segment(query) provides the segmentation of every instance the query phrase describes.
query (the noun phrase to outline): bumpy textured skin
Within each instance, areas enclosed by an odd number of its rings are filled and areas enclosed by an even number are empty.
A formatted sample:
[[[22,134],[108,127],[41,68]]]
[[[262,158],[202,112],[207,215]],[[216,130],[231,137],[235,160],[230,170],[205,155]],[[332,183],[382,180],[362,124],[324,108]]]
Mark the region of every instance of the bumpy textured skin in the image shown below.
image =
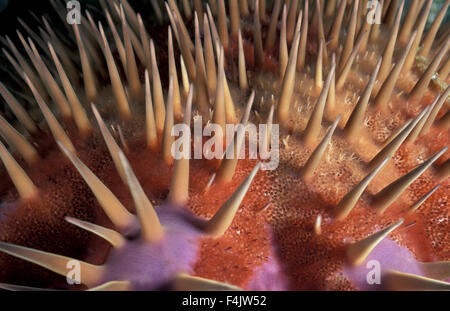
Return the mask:
[[[201,235],[185,221],[187,211],[196,217],[209,219],[233,192],[255,164],[253,160],[240,160],[232,183],[222,186],[213,185],[206,193],[205,186],[218,164],[204,160],[191,160],[189,199],[184,212],[173,213],[162,204],[168,193],[172,168],[165,165],[158,154],[147,149],[143,137],[142,106],[134,105],[134,120],[133,124],[117,122],[112,111],[113,100],[109,86],[103,86],[98,104],[101,113],[110,123],[122,125],[128,145],[126,155],[146,193],[160,214],[163,223],[170,223],[177,232],[168,236],[158,245],[140,245],[138,241],[131,241],[122,250],[111,250],[107,243],[63,221],[65,216],[71,216],[105,226],[112,227],[87,186],[77,172],[56,147],[49,133],[37,139],[43,158],[32,168],[20,162],[40,190],[38,199],[22,203],[5,172],[1,172],[0,240],[85,260],[95,264],[108,263],[107,281],[123,277],[132,281],[137,289],[159,289],[176,272],[181,271],[254,290],[278,289],[323,290],[373,289],[364,282],[366,272],[365,265],[356,269],[345,264],[345,244],[357,241],[403,217],[405,224],[377,247],[368,259],[380,259],[381,263],[401,271],[421,274],[414,261],[450,261],[449,179],[439,180],[435,167],[449,158],[448,152],[407,189],[383,215],[378,215],[371,207],[370,196],[426,159],[449,142],[449,132],[433,126],[428,134],[418,138],[413,145],[400,147],[393,158],[372,182],[351,214],[344,221],[332,220],[332,209],[346,193],[368,173],[365,163],[375,155],[389,136],[409,118],[416,115],[444,89],[433,81],[422,100],[414,106],[408,105],[402,93],[410,90],[423,71],[419,61],[411,72],[401,76],[390,102],[390,111],[384,112],[369,107],[359,141],[349,144],[338,129],[311,182],[302,181],[299,172],[313,150],[303,145],[301,135],[318,95],[313,86],[313,75],[317,49],[316,42],[317,34],[313,25],[309,32],[306,72],[298,73],[288,129],[281,134],[280,164],[277,170],[259,172],[248,192],[231,226],[221,238],[213,239]],[[73,124],[67,120],[66,127],[81,159],[111,190],[130,211],[134,211],[131,195],[120,179],[97,128],[87,140],[78,138]],[[326,113],[320,137],[324,135],[329,124],[341,113],[342,119],[338,127],[342,129],[365,86],[388,37],[388,30],[382,27],[379,42],[369,45],[367,51],[359,56],[350,74],[345,88],[337,93],[336,111]],[[66,287],[64,279],[41,268],[4,254],[0,254],[0,281],[31,286],[52,287]],[[253,109],[264,120],[270,108],[272,95],[276,101],[280,88],[275,50],[274,55],[265,54],[264,71],[252,70],[248,76],[257,95]],[[247,64],[247,68],[253,69],[253,54],[251,24],[247,21],[242,23]],[[439,182],[442,186],[413,214],[405,214],[406,209]],[[239,90],[234,80],[229,78],[232,95],[240,114],[248,96]],[[164,36],[157,41],[163,82],[166,83],[166,45]],[[321,235],[314,235],[314,221],[319,214],[323,217]],[[237,58],[237,41],[234,37],[231,41],[229,54]],[[448,107],[448,101],[439,115],[443,115]],[[252,115],[253,122],[259,123],[258,116]],[[395,55],[402,53],[399,47]],[[232,70],[228,63],[227,72]]]

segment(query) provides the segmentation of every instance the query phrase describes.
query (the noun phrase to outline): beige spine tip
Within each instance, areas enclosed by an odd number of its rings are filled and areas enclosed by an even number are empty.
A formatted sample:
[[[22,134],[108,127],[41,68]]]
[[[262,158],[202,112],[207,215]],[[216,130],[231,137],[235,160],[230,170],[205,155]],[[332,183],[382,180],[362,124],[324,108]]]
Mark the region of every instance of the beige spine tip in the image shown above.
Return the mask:
[[[0,115],[0,134],[4,137],[8,144],[14,147],[24,159],[28,165],[33,166],[40,158],[39,154],[32,144],[23,136]]]
[[[153,107],[149,74],[147,69],[145,72],[145,105],[146,127],[146,138],[147,146],[153,150],[156,150],[158,143],[158,139]]]
[[[131,113],[126,94],[117,68],[108,43],[104,32],[101,23],[99,23],[100,32],[103,40],[104,52],[106,60],[110,78],[111,83],[114,95],[117,105],[119,115],[122,119],[127,120],[131,117]]]
[[[433,124],[438,114],[442,107],[447,101],[447,99],[450,94],[450,85],[449,85],[446,90],[435,99],[435,103],[432,104],[430,111],[430,113],[420,133],[422,135],[426,134],[429,130]]]
[[[189,141],[186,137],[182,137],[183,141],[183,150],[180,150],[180,158],[176,159],[174,166],[169,193],[167,200],[170,204],[179,205],[185,204],[188,198],[189,182],[189,168],[190,170],[189,160],[191,155],[190,144],[190,138]],[[194,86],[191,84],[186,104],[186,108],[184,116],[184,124],[187,126],[186,129],[189,129],[189,134],[190,132],[191,115]],[[187,133],[183,133],[184,136]],[[185,151],[184,148],[188,148]]]
[[[299,71],[304,69],[306,56],[306,50],[308,31],[308,0],[306,0],[304,4],[303,16],[301,26],[301,35],[300,39],[298,55],[297,60],[297,64],[296,66]]]
[[[335,74],[335,64],[333,64],[329,73],[327,79],[318,99],[313,111],[309,119],[303,135],[304,139],[306,145],[311,146],[315,143],[320,132],[323,115],[325,106],[329,91],[332,79]]]
[[[425,276],[436,279],[440,280],[444,280],[450,278],[450,261],[440,261],[438,262],[420,262],[419,264],[420,268],[424,274]]]
[[[331,127],[320,143],[317,146],[308,159],[306,163],[303,167],[301,172],[301,176],[307,180],[311,179],[316,168],[317,168],[324,153],[331,140],[333,134],[341,118],[340,114],[333,123]]]
[[[281,81],[283,80],[287,65],[288,61],[288,49],[287,45],[286,28],[286,5],[284,5],[283,8],[282,14],[281,29],[279,47],[279,73]]]
[[[244,52],[243,45],[241,30],[239,28],[238,35],[238,45],[239,53],[238,57],[239,75],[239,85],[241,90],[243,91],[247,91],[249,87],[248,83],[246,65],[245,56]]]
[[[368,185],[378,173],[386,164],[390,158],[387,157],[371,172],[365,177],[351,190],[343,197],[334,210],[334,217],[338,220],[342,220],[346,218],[351,211],[355,206],[357,202]]]
[[[208,113],[209,105],[209,96],[207,82],[206,70],[204,58],[203,49],[201,41],[199,25],[197,13],[195,12],[194,16],[195,26],[195,51],[196,73],[195,84],[196,102],[199,107],[201,112],[206,115]]]
[[[265,59],[263,47],[261,29],[260,16],[260,12],[258,8],[260,2],[255,2],[256,6],[254,12],[253,36],[254,46],[254,52],[255,64],[256,68],[261,68],[264,64],[264,59]]]
[[[393,138],[390,142],[385,145],[386,146],[374,156],[368,165],[371,169],[376,166],[387,157],[392,157],[397,150],[410,134],[420,121],[427,112],[430,107],[426,107],[417,117],[412,120],[407,121],[407,126]]]
[[[412,213],[416,211],[434,192],[440,187],[440,184],[439,184],[435,186],[418,200],[409,208],[409,212]]]
[[[81,104],[72,85],[61,64],[58,58],[52,45],[49,42],[48,46],[53,59],[55,64],[65,92],[66,96],[71,107],[75,122],[81,134],[84,135],[88,134],[92,129],[92,127],[85,110]]]
[[[86,182],[106,214],[115,226],[122,232],[128,230],[133,223],[135,218],[120,202],[114,194],[109,189],[80,159],[66,148],[59,142],[58,143],[59,147],[68,158]]]
[[[122,247],[126,241],[124,237],[119,233],[115,231],[95,224],[77,219],[72,217],[66,216],[65,219],[68,222],[80,228],[90,232],[104,239],[110,243],[113,247],[118,248]]]
[[[296,65],[299,47],[300,33],[297,33],[295,36],[293,44],[292,44],[287,67],[282,83],[278,111],[278,118],[280,122],[285,122],[288,120],[289,110],[290,104],[294,90],[296,69]]]
[[[253,90],[247,102],[246,108],[239,124],[234,133],[233,140],[228,146],[225,154],[229,154],[233,153],[231,157],[227,156],[223,158],[218,169],[213,181],[217,184],[225,184],[231,181],[234,175],[237,166],[239,155],[241,151],[242,144],[245,137],[244,134],[245,134],[244,130],[249,118],[250,113],[254,100],[255,94]]]
[[[165,111],[164,99],[162,86],[156,57],[155,48],[153,40],[150,40],[150,44],[152,63],[152,69],[153,75],[152,73],[153,82],[152,86],[153,94],[153,101],[155,116],[156,127],[158,135],[160,135],[164,129]]]
[[[217,79],[216,81],[217,76],[213,45],[211,36],[211,31],[210,27],[209,20],[205,14],[204,21],[204,47],[206,74],[209,93],[210,96],[214,96],[217,84]],[[188,90],[186,90],[187,95]]]
[[[348,245],[347,247],[346,256],[349,263],[355,266],[361,265],[370,253],[382,240],[403,223],[404,219],[400,219],[399,221],[375,233],[364,239],[354,243]]]
[[[18,101],[0,81],[0,93],[6,102],[9,107],[13,112],[16,117],[29,133],[34,134],[38,132],[38,128],[34,122],[26,111]]]
[[[0,140],[0,158],[2,161],[21,198],[26,200],[34,198],[38,195],[38,189],[26,173],[8,151]]]
[[[53,136],[56,141],[60,141],[67,149],[76,154],[75,148],[66,133],[49,108],[37,91],[32,83],[26,74],[24,72],[24,77],[33,94],[48,125],[51,131]]]
[[[128,83],[128,87],[131,95],[133,98],[138,99],[141,95],[141,91],[142,89],[139,77],[138,70],[136,63],[136,60],[131,39],[131,34],[132,30],[130,30],[129,26],[126,20],[122,4],[121,7],[121,11],[122,29],[125,47],[126,59],[126,74]]]
[[[387,290],[410,291],[422,291],[427,290],[432,291],[443,290],[450,291],[450,283],[429,278],[412,274],[404,273],[397,271],[389,271],[383,277],[383,282],[386,283]]]
[[[278,20],[281,8],[281,0],[275,0],[274,4],[270,21],[270,24],[268,29],[267,36],[265,44],[265,49],[268,50],[272,50],[275,43]],[[244,2],[242,1],[240,0],[240,2]]]
[[[164,234],[164,230],[160,222],[157,214],[152,204],[151,204],[128,161],[122,151],[119,151],[119,157],[124,168],[129,188],[132,195],[137,214],[141,228],[141,236],[144,240],[152,243],[160,241]]]
[[[340,59],[339,67],[337,71],[340,72],[342,71],[353,48],[354,41],[357,25],[357,16],[359,0],[358,1],[354,1],[353,7],[351,15],[351,18],[346,37],[346,39],[342,53]]]
[[[166,111],[164,125],[162,140],[161,147],[161,155],[166,165],[172,165],[174,160],[171,150],[174,141],[174,137],[172,136],[172,132],[174,124],[173,101],[173,78],[174,77],[170,76],[169,87],[167,101]]]
[[[123,182],[126,184],[126,179],[124,171],[118,155],[119,147],[102,118],[95,105],[91,102],[91,108],[97,121],[99,127],[109,152],[114,163],[117,171]]]
[[[206,235],[216,238],[222,236],[231,224],[241,203],[249,188],[261,165],[259,162],[232,195],[216,213],[205,225],[204,231]]]
[[[80,56],[81,64],[83,73],[84,85],[87,99],[90,103],[97,99],[97,92],[96,81],[94,73],[85,48],[82,40],[80,34],[77,24],[74,24],[74,28]]]
[[[182,116],[181,97],[178,76],[174,53],[174,49],[173,44],[171,27],[169,25],[168,30],[168,47],[169,69],[169,76],[171,75],[174,80],[174,93],[173,97],[174,103],[174,116],[178,121]]]
[[[371,94],[376,81],[379,70],[382,62],[381,56],[363,93],[355,107],[352,112],[348,120],[344,129],[345,136],[349,139],[354,139],[361,128],[362,128],[365,115],[368,105]]]
[[[68,271],[67,267],[70,262],[75,260],[69,257],[62,256],[17,245],[1,242],[0,243],[0,251],[38,265],[63,276],[66,277]],[[75,261],[80,265],[80,273],[81,271],[80,279],[82,283],[88,286],[96,286],[104,274],[104,267],[90,264],[79,260]]]
[[[375,195],[373,199],[373,206],[379,214],[382,214],[403,192],[408,186],[424,173],[426,169],[432,165],[440,156],[446,152],[448,148],[446,147],[436,153],[427,160],[418,166],[390,184],[384,188]]]
[[[416,36],[417,32],[414,32],[409,41],[401,57],[394,67],[389,73],[387,79],[383,83],[374,101],[374,106],[378,108],[386,109],[388,102],[391,97],[393,91],[396,84],[402,68],[407,56]]]

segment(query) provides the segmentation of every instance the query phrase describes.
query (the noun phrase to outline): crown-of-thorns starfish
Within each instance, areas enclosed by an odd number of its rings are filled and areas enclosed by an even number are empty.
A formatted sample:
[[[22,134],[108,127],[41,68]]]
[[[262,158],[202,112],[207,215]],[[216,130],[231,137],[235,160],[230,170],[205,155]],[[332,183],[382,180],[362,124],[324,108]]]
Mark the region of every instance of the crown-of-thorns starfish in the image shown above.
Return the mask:
[[[0,37],[10,79],[0,82],[0,92],[9,112],[0,116],[0,157],[6,170],[0,190],[5,202],[0,207],[0,241],[1,288],[13,290],[37,289],[25,285],[28,280],[54,288],[68,288],[40,269],[26,277],[16,267],[33,268],[9,254],[67,277],[69,263],[79,258],[81,284],[92,290],[218,289],[368,289],[360,277],[365,263],[377,259],[383,268],[382,289],[448,289],[450,275],[448,230],[449,158],[449,32],[443,25],[450,1],[445,1],[430,26],[426,27],[434,1],[385,0],[378,2],[375,16],[367,0],[281,0],[179,1],[151,1],[152,20],[140,14],[125,0],[99,1],[99,9],[84,10],[79,24],[68,25],[63,1],[49,0],[63,23],[46,15],[39,22],[38,32],[20,17],[17,38]],[[234,156],[215,160],[173,158],[173,126],[179,123],[191,128],[193,119],[203,116],[203,125],[268,124],[268,131],[258,136],[234,131],[230,142],[220,137],[224,151]],[[246,144],[259,140],[261,149],[276,148],[270,134],[276,124],[281,127],[277,169],[258,172],[267,159],[238,159]]]

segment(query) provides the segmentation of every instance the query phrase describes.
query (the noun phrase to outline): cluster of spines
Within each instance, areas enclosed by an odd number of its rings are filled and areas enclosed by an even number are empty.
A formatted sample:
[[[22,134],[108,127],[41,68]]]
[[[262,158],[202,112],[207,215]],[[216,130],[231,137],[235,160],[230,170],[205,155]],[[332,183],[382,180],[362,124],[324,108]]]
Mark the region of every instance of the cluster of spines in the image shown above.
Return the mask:
[[[208,113],[212,102],[214,122],[224,127],[225,123],[235,123],[237,119],[224,68],[231,38],[238,38],[239,87],[244,91],[249,88],[239,15],[249,16],[248,1],[229,1],[230,29],[229,34],[224,0],[211,1],[204,13],[201,1],[195,1],[194,10],[195,40],[192,40],[175,1],[170,0],[165,4],[171,25],[168,32],[170,80],[166,106],[156,58],[154,42],[149,38],[141,19],[125,0],[104,8],[124,70],[128,84],[125,88],[101,23],[96,26],[88,11],[82,23],[84,38],[75,24],[74,31],[79,50],[86,94],[89,101],[95,101],[98,96],[92,62],[101,63],[97,47],[103,52],[120,118],[128,121],[132,115],[128,98],[138,98],[145,92],[147,145],[154,150],[160,143],[162,156],[167,165],[174,163],[169,151],[174,138],[169,134],[176,118],[182,118],[181,95],[173,51],[172,32],[175,37],[182,55],[180,61],[184,93],[188,93],[184,123],[190,124],[190,112],[195,90],[195,103],[203,115]],[[16,60],[4,49],[6,56],[30,88],[55,139],[89,185],[114,224],[123,231],[130,226],[134,218],[76,156],[76,151],[68,136],[46,103],[51,97],[64,118],[73,118],[81,136],[92,132],[92,126],[70,80],[77,82],[76,71],[71,59],[65,55],[64,45],[44,18],[46,44],[21,20],[22,25],[54,62],[63,90],[59,86],[52,73],[44,63],[31,38],[26,41],[19,31],[18,35],[32,63],[34,70],[7,36],[5,40]],[[313,20],[318,36],[318,55],[316,64],[315,85],[320,94],[303,134],[304,143],[310,147],[317,146],[302,169],[301,174],[307,181],[312,176],[340,120],[340,114],[324,138],[318,143],[324,111],[334,109],[335,92],[343,88],[357,54],[365,50],[369,40],[376,41],[380,27],[362,22],[365,18],[360,1],[354,1],[349,19],[346,39],[342,51],[336,55],[347,2],[330,1],[324,13],[320,1],[316,0]],[[418,53],[427,57],[444,15],[440,13],[427,34],[423,35],[432,0],[425,5],[413,0],[402,26],[400,22],[404,5],[403,0],[397,13],[397,0],[382,7],[386,24],[394,27],[390,38],[364,91],[344,128],[345,136],[352,141],[362,125],[365,112],[371,97],[375,108],[386,109],[400,73],[410,71]],[[296,71],[304,68],[305,64],[309,1],[300,9],[299,1],[292,0],[288,9],[285,3],[282,10],[279,55],[279,72],[281,84],[277,114],[279,123],[287,123],[295,85]],[[448,98],[448,87],[434,102],[403,127],[368,164],[371,172],[339,202],[334,211],[335,219],[344,219],[351,211],[368,184],[404,142],[411,143],[420,135],[428,131]],[[136,205],[143,235],[158,238],[162,232],[149,201],[145,197],[124,156],[93,105],[93,111],[117,169],[124,183],[129,185]],[[443,148],[427,160],[374,195],[373,202],[380,214],[415,180],[448,149]],[[2,143],[0,155],[22,199],[29,199],[38,195],[38,189]],[[420,101],[447,52],[450,42],[447,36],[423,74],[407,96],[409,102],[415,103]],[[187,197],[189,162],[184,159],[175,161],[173,178],[168,200],[175,204],[185,204]],[[2,117],[0,124],[3,136],[17,149],[29,165],[40,157],[32,145]],[[253,38],[255,66],[263,66],[265,58],[261,32],[261,21],[267,19],[265,1],[256,1],[252,6],[254,13]],[[348,247],[348,259],[354,263],[362,262],[380,240],[402,223],[398,222],[364,240]],[[24,127],[32,134],[37,131],[37,127],[13,96],[4,86],[0,85],[1,94]],[[238,205],[232,204],[233,208],[222,209],[210,222],[221,224],[204,230],[214,236],[222,234],[231,221]],[[213,182],[227,183],[232,179],[237,163],[237,157],[231,160],[223,159]],[[265,47],[268,52],[273,48],[282,1],[276,0],[274,4]],[[336,17],[326,39],[322,14],[331,15],[337,5]],[[408,44],[394,67],[392,61],[395,44]],[[136,56],[147,69],[143,88],[139,78]],[[252,94],[240,124],[248,123],[250,108],[254,98]],[[111,15],[118,17],[122,25],[123,39],[119,36]],[[182,1],[186,19],[193,18],[188,1]],[[448,74],[448,64],[444,64],[439,71],[440,79],[445,80]],[[233,147],[239,147],[243,138],[235,134]],[[432,192],[434,188],[410,209],[414,211]],[[162,20],[162,13],[156,1],[152,1],[158,17]],[[322,77],[326,63],[331,63],[325,82]],[[320,234],[321,218],[317,219],[315,231]],[[448,170],[448,160],[442,166],[443,178]],[[412,33],[415,18],[420,14],[417,29]],[[200,38],[200,24],[203,24],[204,47]],[[272,107],[267,123],[271,125],[274,112]],[[373,90],[377,81],[379,85],[375,96]],[[448,0],[442,11],[446,11],[449,4]],[[242,198],[245,191],[235,195]],[[217,28],[213,16],[217,17]],[[52,1],[57,10],[59,5]],[[249,177],[254,178],[255,171]]]

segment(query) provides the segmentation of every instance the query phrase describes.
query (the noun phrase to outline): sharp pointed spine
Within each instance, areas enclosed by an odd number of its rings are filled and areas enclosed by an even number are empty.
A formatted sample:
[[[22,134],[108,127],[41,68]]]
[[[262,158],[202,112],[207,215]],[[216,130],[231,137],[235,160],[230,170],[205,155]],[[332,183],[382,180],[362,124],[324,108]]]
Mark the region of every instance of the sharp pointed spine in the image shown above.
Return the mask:
[[[301,172],[301,176],[307,180],[311,179],[315,170],[318,166],[322,157],[330,142],[333,134],[341,118],[340,114],[336,119],[327,133],[322,140],[311,154],[306,163],[303,167]]]
[[[187,148],[189,149],[180,151],[183,156],[175,161],[169,194],[167,200],[170,204],[179,205],[185,204],[188,198],[189,182],[189,168],[190,170],[189,160],[191,153],[190,146],[190,142],[191,141],[184,137],[186,143],[187,141]],[[191,115],[192,103],[194,87],[192,84],[190,88],[186,104],[186,108],[184,116],[184,123],[190,131]],[[183,149],[186,145],[186,144],[183,144]]]
[[[40,158],[38,153],[31,143],[28,142],[25,137],[24,137],[0,115],[0,134],[7,140],[8,144],[13,146],[17,150],[27,163],[27,164],[31,166],[37,162]]]
[[[348,244],[346,256],[349,263],[355,266],[361,265],[370,253],[382,240],[403,223],[404,219],[400,219],[399,221],[375,233],[364,239],[349,245]]]
[[[76,153],[75,148],[66,133],[44,101],[26,74],[24,73],[25,79],[32,92],[49,127],[55,140],[60,142],[69,150],[74,153]]]
[[[245,56],[244,54],[242,36],[240,29],[239,28],[238,35],[238,42],[239,54],[238,58],[239,66],[239,85],[241,90],[243,91],[247,91],[249,86],[248,85]]]
[[[207,85],[207,78],[202,45],[200,35],[199,23],[197,13],[195,13],[194,22],[195,20],[195,52],[196,74],[195,83],[196,101],[199,108],[201,112],[205,115],[208,113],[209,105],[209,95]]]
[[[399,76],[403,65],[416,36],[416,32],[414,32],[410,39],[408,44],[403,53],[400,59],[396,64],[394,68],[393,68],[381,87],[374,101],[374,104],[376,107],[385,109],[394,89]]]
[[[418,200],[410,207],[408,211],[411,213],[415,212],[435,191],[440,187],[440,184],[439,184],[435,186]]]
[[[439,151],[427,160],[403,176],[393,182],[384,188],[380,191],[374,196],[373,205],[380,215],[399,197],[408,186],[424,173],[426,169],[434,163],[442,154],[446,152],[447,146]]]
[[[0,93],[6,102],[9,107],[13,112],[16,117],[29,133],[34,134],[38,132],[38,129],[35,123],[26,111],[18,101],[4,85],[0,81]]]
[[[138,70],[136,63],[136,59],[130,37],[131,35],[131,31],[125,17],[123,6],[121,6],[121,11],[122,29],[125,47],[126,61],[126,72],[129,90],[132,97],[135,98],[139,98],[141,94],[142,87],[139,79]]]
[[[99,23],[100,32],[103,40],[104,52],[106,60],[112,87],[115,99],[117,104],[119,115],[122,119],[127,120],[131,117],[131,112],[122,82],[108,43],[104,32],[101,23]]]
[[[322,90],[323,86],[323,61],[324,41],[321,40],[319,44],[318,54],[316,64],[315,81],[315,85],[316,91],[318,91]]]
[[[119,156],[126,175],[128,185],[133,198],[138,217],[141,227],[141,236],[144,240],[152,243],[160,241],[164,234],[164,230],[159,220],[157,213],[148,199],[142,187],[134,173],[128,161],[122,151],[119,151]]]
[[[279,46],[279,73],[281,81],[283,80],[287,65],[288,61],[288,49],[287,45],[286,28],[286,5],[284,5],[283,8],[281,26],[281,30]]]
[[[329,49],[333,51],[333,50],[337,49],[339,42],[339,36],[345,11],[347,2],[347,0],[342,0],[339,6],[339,8],[337,14],[335,18],[329,34],[328,37],[329,44],[328,45]]]
[[[214,55],[214,50],[211,37],[211,32],[209,22],[207,17],[205,14],[204,21],[204,48],[206,73],[209,95],[214,96],[217,85],[217,79],[216,81],[217,76],[215,60]]]
[[[222,236],[231,224],[241,203],[249,188],[261,165],[259,162],[253,169],[252,171],[245,179],[238,188],[232,195],[216,213],[206,224],[204,230],[205,234],[215,238]]]
[[[427,5],[418,22],[417,30],[417,34],[415,38],[414,42],[410,50],[403,66],[402,71],[403,73],[407,73],[412,67],[415,61],[417,52],[419,48],[419,46],[426,23],[428,18],[428,14],[431,8],[432,0],[428,0]]]
[[[420,263],[420,267],[423,273],[428,277],[439,280],[444,280],[450,278],[450,261],[441,261],[437,262],[422,262]]]
[[[238,4],[238,0],[229,0],[230,23],[230,30],[231,36],[236,37],[240,28],[240,14]]]
[[[115,231],[95,224],[77,219],[72,217],[66,216],[65,219],[68,222],[78,227],[88,231],[104,239],[110,243],[113,247],[118,248],[122,247],[126,242],[124,237],[119,233]]]
[[[180,119],[182,115],[181,99],[179,83],[175,60],[174,51],[173,47],[172,32],[170,26],[168,28],[168,47],[169,69],[169,76],[171,75],[173,78],[173,82],[174,92],[173,96],[174,106],[174,115],[176,119]]]
[[[325,106],[330,87],[331,81],[335,72],[335,65],[333,65],[328,75],[325,85],[322,90],[312,113],[308,121],[308,123],[304,132],[304,140],[307,146],[312,146],[315,142],[319,134]]]
[[[75,259],[50,253],[41,251],[34,249],[8,243],[0,242],[0,251],[38,265],[63,276],[66,277],[68,269],[67,267],[70,262]],[[82,282],[88,286],[93,286],[97,284],[103,276],[104,272],[104,268],[101,266],[94,265],[78,260],[76,260],[80,265],[81,269],[80,270],[81,273],[80,278]]]
[[[435,103],[433,103],[431,109],[430,108],[430,113],[420,133],[422,135],[427,134],[429,130],[434,122],[438,114],[442,107],[446,102],[448,97],[450,94],[450,86],[448,86],[446,90],[435,99]]]
[[[274,46],[276,38],[276,35],[278,20],[281,8],[281,0],[275,0],[274,6],[272,12],[270,23],[268,30],[268,33],[265,45],[265,49],[267,50],[271,50]]]
[[[220,39],[221,42],[223,46],[226,51],[228,50],[229,40],[228,30],[227,26],[226,11],[224,0],[218,0],[218,32]]]
[[[244,134],[244,128],[247,124],[252,106],[254,101],[255,93],[253,90],[247,102],[246,108],[240,122],[241,129],[237,128],[234,133],[233,140],[229,145],[226,151],[226,154],[234,153],[231,157],[227,156],[223,159],[216,173],[214,178],[214,182],[218,184],[225,184],[231,181],[234,175],[238,161],[238,156],[240,153],[242,144],[245,137]]]
[[[190,49],[189,46],[188,41],[184,35],[180,34],[180,48],[187,70],[189,77],[191,81],[194,81],[196,77],[196,65]],[[178,31],[178,33],[181,33],[181,25],[180,21],[178,17],[174,17],[175,21]]]
[[[21,198],[27,200],[35,198],[38,194],[38,189],[29,177],[12,156],[0,140],[0,158],[2,161]]]
[[[407,121],[408,125],[396,136],[377,153],[372,159],[369,164],[370,169],[376,166],[387,157],[392,157],[397,150],[400,146],[406,139],[419,122],[422,117],[426,114],[428,108],[425,108],[417,117],[412,120]]]
[[[59,146],[63,152],[69,159],[83,178],[95,196],[108,217],[117,228],[122,232],[128,230],[135,220],[134,216],[123,206],[117,198],[101,181],[79,158],[58,142]]]
[[[359,131],[363,125],[365,114],[374,85],[376,81],[379,70],[382,62],[382,58],[380,58],[363,93],[355,107],[351,115],[348,120],[344,129],[344,132],[347,138],[351,139],[355,138],[355,136]]]
[[[341,55],[340,60],[338,71],[338,72],[342,72],[342,71],[353,48],[354,40],[356,32],[357,16],[359,1],[360,0],[355,0],[353,6],[351,18],[346,39],[343,50]]]
[[[52,46],[49,42],[48,46],[52,56],[57,69],[65,91],[66,96],[70,104],[75,121],[80,132],[85,135],[91,131],[92,127],[84,109],[81,104],[70,81],[65,72]]]
[[[297,70],[303,70],[304,66],[305,66],[306,54],[307,37],[308,33],[308,5],[309,0],[305,0],[304,7],[302,22],[301,27],[301,33],[299,49],[297,61]]]
[[[334,210],[334,216],[337,220],[341,220],[345,219],[355,206],[357,202],[368,185],[389,160],[391,158],[387,157],[373,170],[365,177],[351,190],[344,196],[336,206]]]
[[[97,85],[94,73],[91,66],[88,55],[85,48],[82,40],[80,34],[77,24],[74,24],[74,29],[79,51],[82,69],[84,82],[84,86],[86,94],[87,100],[91,103],[97,99],[97,89],[96,85]]]
[[[147,69],[145,72],[145,103],[146,110],[145,108],[146,120],[146,138],[147,146],[153,150],[156,150],[158,142],[158,139],[155,119],[154,114],[150,84],[150,78]]]
[[[288,9],[289,13],[287,16],[286,23],[286,34],[285,34],[287,42],[291,43],[293,39],[294,36],[296,16],[298,3],[300,1],[296,0],[291,0],[290,2],[289,11]]]
[[[336,86],[338,90],[342,89],[346,81],[348,74],[349,74],[354,61],[357,55],[362,42],[367,35],[367,32],[364,32],[360,37],[355,45],[342,70],[337,81]]]
[[[258,8],[260,2],[255,2],[256,5],[254,13],[253,35],[254,47],[254,52],[255,64],[256,68],[261,68],[264,64],[264,54],[262,40],[261,29],[260,16],[260,12]]]
[[[97,121],[99,127],[107,147],[113,161],[115,165],[117,171],[123,182],[126,184],[126,177],[120,160],[118,155],[118,151],[121,150],[111,134],[98,111],[95,105],[91,102],[91,108]]]
[[[172,165],[174,160],[172,155],[171,148],[174,141],[174,137],[172,136],[172,132],[174,124],[173,105],[173,76],[170,77],[169,86],[166,110],[164,125],[162,140],[161,147],[161,154],[164,161],[167,165]]]
[[[426,35],[422,42],[422,48],[419,54],[423,56],[427,57],[429,53],[436,36],[436,35],[443,20],[446,14],[448,8],[450,4],[450,0],[447,0],[439,12],[436,18],[433,22]]]
[[[290,104],[294,90],[296,69],[296,65],[299,47],[300,33],[296,33],[293,44],[291,47],[287,68],[284,76],[282,84],[278,110],[278,119],[282,122],[286,122],[288,118]]]
[[[402,43],[407,42],[408,38],[410,35],[415,22],[415,18],[416,12],[418,8],[419,2],[419,0],[412,0],[414,1],[410,1],[410,4],[403,23],[398,38],[400,43]]]
[[[408,101],[415,103],[419,102],[422,99],[423,95],[427,89],[429,84],[436,72],[441,61],[445,55],[450,45],[450,37],[446,43],[434,58],[423,75],[421,77],[414,87],[410,93],[408,97]]]
[[[153,40],[150,41],[150,46],[152,62],[152,71],[153,83],[152,87],[153,93],[153,102],[155,115],[156,127],[159,136],[162,132],[164,127],[165,113],[164,100],[163,93],[159,71],[156,57],[155,48]]]
[[[412,274],[399,272],[400,271],[388,271],[384,278],[384,282],[386,283],[389,290],[412,291],[421,291],[428,290],[432,291],[441,290],[450,290],[450,283],[429,278]]]
[[[72,118],[73,114],[71,110],[70,106],[64,94],[43,61],[36,48],[33,42],[29,39],[30,46],[34,54],[34,59],[36,62],[36,68],[39,72],[48,92],[53,100],[57,105],[63,117],[68,119]],[[23,42],[25,47],[26,45],[25,40]],[[31,58],[31,52],[30,55]]]

